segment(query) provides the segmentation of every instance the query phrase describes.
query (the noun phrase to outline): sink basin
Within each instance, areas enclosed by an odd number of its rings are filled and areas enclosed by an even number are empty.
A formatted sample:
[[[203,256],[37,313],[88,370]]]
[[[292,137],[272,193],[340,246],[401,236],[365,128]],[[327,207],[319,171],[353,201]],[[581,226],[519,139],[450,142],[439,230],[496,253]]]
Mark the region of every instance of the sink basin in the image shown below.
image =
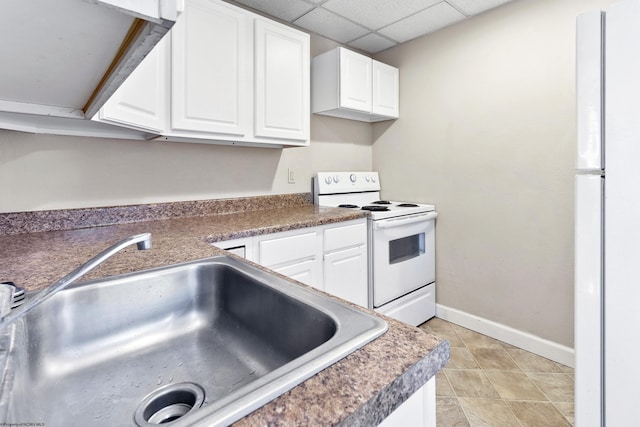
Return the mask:
[[[41,422],[49,426],[144,426],[167,423],[173,426],[206,426],[227,425],[239,419],[382,334],[388,327],[383,320],[232,257],[220,256],[207,259],[78,284],[58,293],[5,330],[0,337],[0,352],[6,353],[0,402],[0,422]]]

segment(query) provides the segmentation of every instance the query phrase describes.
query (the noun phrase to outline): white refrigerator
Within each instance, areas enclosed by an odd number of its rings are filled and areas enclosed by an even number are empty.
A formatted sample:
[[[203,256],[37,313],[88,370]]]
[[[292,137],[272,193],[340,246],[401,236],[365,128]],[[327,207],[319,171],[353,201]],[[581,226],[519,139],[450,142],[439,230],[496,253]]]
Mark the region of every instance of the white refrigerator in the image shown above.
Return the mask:
[[[627,0],[610,5],[604,10],[577,16],[577,152],[575,246],[575,421],[577,427],[602,426],[616,427],[640,425],[640,249],[640,0]]]

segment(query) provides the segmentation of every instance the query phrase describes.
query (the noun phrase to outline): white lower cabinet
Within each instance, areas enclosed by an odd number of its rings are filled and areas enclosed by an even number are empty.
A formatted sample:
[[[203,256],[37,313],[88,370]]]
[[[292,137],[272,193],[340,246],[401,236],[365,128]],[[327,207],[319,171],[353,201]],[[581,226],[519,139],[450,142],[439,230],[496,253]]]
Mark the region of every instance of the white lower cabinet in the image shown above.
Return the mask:
[[[360,305],[366,308],[368,299],[367,284],[367,250],[365,245],[331,253],[324,256],[324,275],[325,291],[331,294]]]
[[[424,386],[419,389],[400,406],[378,425],[381,427],[405,427],[409,426],[416,427],[436,427],[436,398],[435,385],[436,379],[434,375]]]
[[[214,246],[230,251],[284,275],[364,307],[368,305],[368,287],[367,232],[366,218],[333,224],[263,235],[214,243]]]
[[[246,237],[248,238],[243,238],[224,241],[214,243],[213,246],[226,250],[236,255],[246,259],[250,261],[254,261],[254,256],[253,237]]]
[[[317,229],[306,229],[260,236],[256,237],[256,246],[257,255],[254,259],[257,263],[301,282],[317,288],[322,289],[322,248]]]
[[[320,272],[320,264],[318,259],[308,259],[310,260],[299,261],[280,267],[271,268],[275,271],[286,276],[298,281],[320,289],[322,288]]]
[[[367,231],[366,222],[357,221],[346,225],[336,225],[325,228],[323,233],[324,243],[324,291],[367,308],[368,298],[368,272],[367,249]]]

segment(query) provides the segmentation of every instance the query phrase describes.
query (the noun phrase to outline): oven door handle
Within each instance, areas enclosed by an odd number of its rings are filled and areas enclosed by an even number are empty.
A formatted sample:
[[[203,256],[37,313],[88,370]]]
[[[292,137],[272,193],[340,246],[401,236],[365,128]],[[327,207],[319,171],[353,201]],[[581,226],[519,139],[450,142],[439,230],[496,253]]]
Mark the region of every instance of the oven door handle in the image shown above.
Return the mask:
[[[405,217],[380,220],[381,221],[374,221],[374,229],[382,229],[396,227],[410,224],[418,222],[430,221],[437,217],[437,212],[430,212],[422,214],[412,215]]]

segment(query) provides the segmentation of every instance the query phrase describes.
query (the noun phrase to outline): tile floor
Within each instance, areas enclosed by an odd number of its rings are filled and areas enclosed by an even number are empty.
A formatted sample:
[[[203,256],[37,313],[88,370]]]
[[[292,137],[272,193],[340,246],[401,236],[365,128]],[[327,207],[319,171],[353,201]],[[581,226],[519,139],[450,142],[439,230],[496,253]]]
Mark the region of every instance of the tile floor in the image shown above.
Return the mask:
[[[433,318],[419,327],[449,340],[451,347],[451,356],[449,362],[436,378],[436,420],[439,427],[477,426],[490,427],[515,427],[568,426],[573,425],[574,376],[573,369],[497,340],[437,318]]]

